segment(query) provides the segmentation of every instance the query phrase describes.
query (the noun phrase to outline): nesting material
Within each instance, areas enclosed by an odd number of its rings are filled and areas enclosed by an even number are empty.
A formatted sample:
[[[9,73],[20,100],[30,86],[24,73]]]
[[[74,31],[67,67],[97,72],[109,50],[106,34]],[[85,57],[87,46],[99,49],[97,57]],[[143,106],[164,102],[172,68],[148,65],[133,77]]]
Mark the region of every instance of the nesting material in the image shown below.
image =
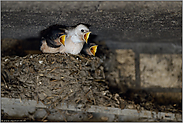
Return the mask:
[[[180,102],[173,104],[169,104],[165,105],[159,104],[157,99],[151,94],[141,90],[129,90],[124,86],[120,84],[120,83],[129,81],[119,78],[119,70],[116,66],[119,64],[115,61],[115,55],[107,50],[100,47],[99,50],[106,51],[105,55],[97,55],[102,57],[101,58],[97,57],[81,55],[55,54],[30,54],[23,57],[15,56],[8,56],[2,57],[1,62],[1,97],[16,98],[22,100],[34,100],[41,101],[50,109],[57,109],[57,106],[62,103],[74,105],[80,105],[81,103],[83,109],[88,108],[92,105],[106,107],[111,107],[125,109],[137,109],[138,111],[147,110],[151,111],[174,112],[182,113],[182,107],[180,106]],[[164,101],[168,103],[168,99]],[[117,82],[119,80],[119,85]]]
[[[24,99],[30,99],[34,100],[41,101],[46,105],[51,108],[55,108],[58,104],[62,103],[73,104],[82,104],[86,106],[90,105],[94,105],[110,107],[115,107],[119,108],[120,103],[115,94],[110,94],[108,85],[105,80],[105,76],[104,71],[103,62],[100,58],[96,57],[89,57],[91,56],[86,57],[82,55],[55,54],[35,54],[33,55],[28,55],[24,57],[3,57],[1,63],[2,72],[1,95],[3,97],[15,98]]]

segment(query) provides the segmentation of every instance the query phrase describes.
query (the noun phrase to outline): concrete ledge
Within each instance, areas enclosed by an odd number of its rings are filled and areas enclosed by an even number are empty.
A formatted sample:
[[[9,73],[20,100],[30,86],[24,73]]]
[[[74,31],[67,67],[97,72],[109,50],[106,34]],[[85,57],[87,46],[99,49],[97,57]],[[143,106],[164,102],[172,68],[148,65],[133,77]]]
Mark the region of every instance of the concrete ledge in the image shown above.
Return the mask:
[[[45,120],[43,119],[48,119],[50,121],[111,121],[109,122],[116,121],[166,121],[182,121],[182,115],[177,113],[153,112],[144,110],[140,112],[136,110],[132,109],[124,109],[122,110],[117,108],[103,107],[95,106],[91,106],[91,108],[87,109],[81,109],[82,105],[76,107],[72,105],[62,104],[56,108],[59,110],[54,109],[50,110],[40,102],[37,103],[36,101],[32,100],[22,100],[16,99],[2,98],[1,100],[2,106],[1,110],[7,115],[10,117],[28,117],[32,118],[33,119],[42,119],[43,122]],[[32,115],[29,114],[33,114],[32,117],[30,117]],[[62,113],[62,115],[59,114]]]

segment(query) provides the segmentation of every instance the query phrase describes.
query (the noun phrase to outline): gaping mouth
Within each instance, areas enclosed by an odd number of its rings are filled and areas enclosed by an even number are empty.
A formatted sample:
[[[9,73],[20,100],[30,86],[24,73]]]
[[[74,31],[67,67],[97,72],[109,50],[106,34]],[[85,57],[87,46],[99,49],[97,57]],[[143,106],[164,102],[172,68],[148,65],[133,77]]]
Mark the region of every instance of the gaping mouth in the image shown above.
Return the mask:
[[[95,45],[90,47],[90,52],[91,52],[94,57],[96,55],[94,54],[98,51],[97,50],[98,45]]]
[[[62,35],[60,38],[60,42],[65,46],[65,41],[66,35]]]
[[[86,41],[87,44],[89,36],[91,32],[87,32],[84,36],[84,40]]]

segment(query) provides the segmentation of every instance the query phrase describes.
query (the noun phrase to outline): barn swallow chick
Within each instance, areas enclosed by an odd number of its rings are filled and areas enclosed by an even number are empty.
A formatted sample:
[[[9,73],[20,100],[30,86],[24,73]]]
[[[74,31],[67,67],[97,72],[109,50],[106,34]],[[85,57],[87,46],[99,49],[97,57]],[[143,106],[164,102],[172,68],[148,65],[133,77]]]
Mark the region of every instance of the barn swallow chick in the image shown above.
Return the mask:
[[[98,45],[97,45],[93,43],[88,44],[90,45],[85,45],[83,49],[84,54],[91,55],[95,56],[95,55],[97,51]]]
[[[88,55],[92,55],[95,56],[95,53],[96,55],[98,45],[93,45],[95,46],[91,46],[89,49]]]
[[[76,55],[80,53],[82,49],[85,42],[87,43],[88,41],[89,36],[91,32],[89,31],[88,27],[84,26],[86,25],[80,24],[75,27],[76,28],[71,27],[65,30],[66,34],[67,34],[65,42],[65,46],[60,46],[60,53],[68,53]]]
[[[58,30],[59,29],[55,30],[51,30],[51,32],[50,32],[43,38],[41,48],[40,46],[40,50],[44,53],[55,53],[59,52],[60,48],[60,46],[64,46],[65,44],[65,40],[66,36],[64,31],[62,30]]]

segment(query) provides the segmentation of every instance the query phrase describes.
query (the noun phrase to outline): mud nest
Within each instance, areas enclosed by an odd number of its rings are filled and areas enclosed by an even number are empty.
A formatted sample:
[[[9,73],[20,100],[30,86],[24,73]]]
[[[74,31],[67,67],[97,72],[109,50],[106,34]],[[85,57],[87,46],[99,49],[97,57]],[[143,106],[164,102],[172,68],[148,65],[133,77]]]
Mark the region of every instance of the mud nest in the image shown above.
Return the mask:
[[[150,94],[143,91],[124,91],[126,88],[117,84],[113,87],[112,85],[114,84],[117,77],[112,74],[117,75],[118,71],[117,67],[114,67],[118,64],[115,60],[115,54],[104,48],[98,49],[106,52],[95,57],[91,56],[79,55],[49,54],[29,54],[23,57],[17,56],[5,56],[1,58],[1,97],[16,98],[22,100],[27,99],[41,101],[50,108],[56,108],[58,104],[64,103],[68,104],[77,105],[82,104],[84,108],[90,107],[90,105],[94,105],[108,107],[112,107],[124,109],[124,108],[142,110],[146,109],[152,111],[181,112],[182,107],[178,108],[173,106],[172,104],[168,105],[159,105]],[[121,94],[119,93],[124,92]]]
[[[24,57],[11,57],[7,56],[2,58],[1,65],[2,71],[1,96],[3,97],[25,99],[29,99],[33,100],[42,101],[46,105],[53,108],[57,106],[58,104],[63,103],[72,104],[93,105],[112,107],[119,107],[119,95],[109,93],[108,83],[105,82],[105,77],[103,64],[103,60],[97,57],[92,57],[90,56],[86,57],[82,55],[74,55],[52,54],[35,54],[33,55],[28,55]]]

